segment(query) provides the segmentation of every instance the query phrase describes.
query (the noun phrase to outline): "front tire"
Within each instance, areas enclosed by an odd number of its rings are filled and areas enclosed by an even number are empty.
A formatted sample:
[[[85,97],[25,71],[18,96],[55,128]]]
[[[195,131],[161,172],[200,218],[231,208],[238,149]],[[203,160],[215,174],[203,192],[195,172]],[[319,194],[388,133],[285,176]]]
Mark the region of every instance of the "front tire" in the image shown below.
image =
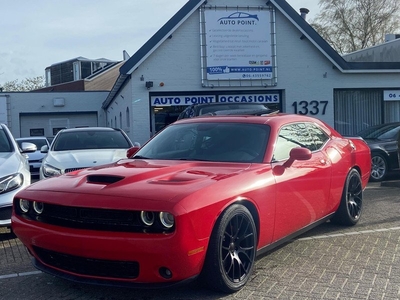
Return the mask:
[[[353,168],[349,173],[346,179],[344,187],[340,204],[338,209],[332,219],[333,222],[339,224],[343,225],[352,226],[356,224],[359,220],[362,212],[363,196],[363,192],[362,183],[360,175],[358,171]]]
[[[214,228],[211,236],[204,267],[202,273],[202,277],[206,284],[213,289],[227,293],[232,293],[240,290],[248,281],[254,268],[256,252],[257,238],[257,233],[255,223],[251,214],[247,208],[242,205],[234,204],[226,209],[226,210],[218,220]]]

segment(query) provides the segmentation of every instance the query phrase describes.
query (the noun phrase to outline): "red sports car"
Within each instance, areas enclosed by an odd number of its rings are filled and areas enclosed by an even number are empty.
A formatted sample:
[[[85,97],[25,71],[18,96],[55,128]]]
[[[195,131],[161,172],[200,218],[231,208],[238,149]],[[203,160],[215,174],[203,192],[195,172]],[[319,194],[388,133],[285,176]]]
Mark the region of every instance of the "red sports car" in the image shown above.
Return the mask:
[[[11,227],[33,256],[35,266],[42,271],[68,279],[97,284],[108,284],[150,287],[172,285],[199,277],[210,287],[229,293],[240,290],[251,277],[256,256],[327,220],[350,226],[358,223],[362,210],[363,192],[370,176],[371,160],[369,146],[360,138],[345,138],[319,120],[305,116],[279,114],[271,116],[225,116],[203,117],[181,120],[170,125],[141,147],[128,150],[128,158],[112,164],[78,171],[37,182],[15,195]]]

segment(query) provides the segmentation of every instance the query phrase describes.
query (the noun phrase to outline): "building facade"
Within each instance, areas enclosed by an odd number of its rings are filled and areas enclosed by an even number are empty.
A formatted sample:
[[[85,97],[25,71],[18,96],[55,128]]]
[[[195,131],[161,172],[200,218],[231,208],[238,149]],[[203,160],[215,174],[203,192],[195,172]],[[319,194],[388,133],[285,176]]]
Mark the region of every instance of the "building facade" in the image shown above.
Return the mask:
[[[39,92],[25,93],[0,93],[0,121],[6,122],[16,137],[42,133],[51,137],[59,128],[93,125],[122,128],[134,142],[144,143],[159,130],[176,120],[179,113],[189,105],[198,103],[219,102],[261,103],[286,113],[306,114],[323,120],[345,135],[353,135],[368,126],[400,120],[400,60],[397,55],[400,51],[400,40],[392,39],[375,49],[367,49],[342,57],[307,23],[304,11],[301,15],[284,0],[248,0],[245,6],[241,0],[190,0],[131,57],[124,53],[124,61],[111,65],[95,77],[97,81],[86,79],[84,86],[99,90],[99,87],[112,86],[109,91],[89,92],[84,88],[85,92],[54,92],[66,88],[61,85],[51,86]],[[74,81],[65,84],[73,85],[78,83]],[[70,85],[67,90],[74,89]]]
[[[256,0],[247,1],[245,6],[240,0],[191,0],[174,16],[120,68],[120,75],[103,105],[106,112],[107,126],[120,127],[128,132],[132,140],[143,143],[159,129],[172,121],[187,105],[209,101],[263,103],[279,108],[282,112],[312,115],[327,122],[343,134],[354,134],[368,126],[391,121],[400,121],[400,102],[393,95],[400,87],[400,62],[348,62],[328,45],[315,31],[300,14],[285,1],[273,0],[268,2]]]
[[[60,129],[83,126],[106,126],[104,111],[101,108],[101,104],[106,98],[109,93],[105,91],[89,92],[22,92],[0,93],[0,111],[5,113],[0,114],[0,123],[5,123],[9,128],[15,138],[19,137],[38,136],[54,137]]]

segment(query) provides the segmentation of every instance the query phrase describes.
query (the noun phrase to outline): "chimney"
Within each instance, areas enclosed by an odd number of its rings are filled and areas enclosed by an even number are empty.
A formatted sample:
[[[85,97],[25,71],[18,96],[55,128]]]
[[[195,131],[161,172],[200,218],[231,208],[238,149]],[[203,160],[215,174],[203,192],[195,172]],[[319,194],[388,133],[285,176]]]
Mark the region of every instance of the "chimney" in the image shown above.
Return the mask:
[[[306,16],[309,12],[309,9],[305,8],[300,8],[300,12],[301,16],[304,20],[306,20]]]

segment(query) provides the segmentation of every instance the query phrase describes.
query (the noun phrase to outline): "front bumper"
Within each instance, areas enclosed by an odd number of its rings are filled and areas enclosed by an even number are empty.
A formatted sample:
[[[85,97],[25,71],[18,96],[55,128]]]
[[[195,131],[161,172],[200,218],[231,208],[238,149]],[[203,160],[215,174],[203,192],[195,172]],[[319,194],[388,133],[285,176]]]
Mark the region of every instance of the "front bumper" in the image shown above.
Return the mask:
[[[12,219],[13,231],[34,257],[34,263],[37,268],[45,272],[61,277],[75,281],[90,283],[123,286],[169,286],[195,278],[200,273],[205,257],[207,240],[196,240],[193,234],[189,235],[186,229],[182,229],[182,234],[177,234],[179,227],[173,234],[155,234],[116,232],[109,232],[90,230],[73,229],[50,225],[28,220],[13,214]],[[165,276],[165,269],[170,271],[171,276]]]

